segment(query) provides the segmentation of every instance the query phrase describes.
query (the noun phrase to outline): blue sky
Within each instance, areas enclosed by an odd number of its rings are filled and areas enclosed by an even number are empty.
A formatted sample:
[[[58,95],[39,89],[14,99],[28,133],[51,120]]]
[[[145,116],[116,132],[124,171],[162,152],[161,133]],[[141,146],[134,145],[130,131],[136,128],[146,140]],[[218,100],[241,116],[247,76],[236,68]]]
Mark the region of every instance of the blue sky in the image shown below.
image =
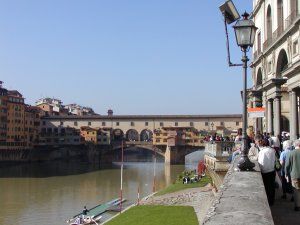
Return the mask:
[[[33,104],[39,98],[48,96],[60,98],[65,104],[74,102],[93,107],[99,114],[106,114],[107,108],[112,108],[116,114],[207,114],[240,113],[242,104],[240,94],[242,87],[242,68],[227,68],[226,61],[225,34],[221,15],[218,8],[225,0],[82,0],[0,0],[0,80],[4,81],[5,87],[19,90],[25,97],[27,103]],[[239,62],[242,52],[235,46],[235,38],[231,32],[231,50],[233,62]],[[245,9],[251,11],[252,1],[234,1],[241,14]]]

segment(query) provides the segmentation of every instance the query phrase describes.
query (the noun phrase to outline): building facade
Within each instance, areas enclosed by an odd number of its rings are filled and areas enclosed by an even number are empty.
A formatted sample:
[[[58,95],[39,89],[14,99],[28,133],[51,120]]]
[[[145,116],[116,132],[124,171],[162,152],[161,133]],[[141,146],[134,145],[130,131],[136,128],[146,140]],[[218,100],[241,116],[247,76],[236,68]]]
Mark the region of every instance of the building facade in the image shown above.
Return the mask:
[[[2,83],[0,80],[0,149],[5,149],[7,144],[6,142],[7,134],[7,103],[8,93],[7,89],[6,89],[2,87]]]
[[[256,131],[262,131],[281,135],[282,131],[290,132],[291,139],[295,139],[299,137],[299,104],[300,66],[299,43],[299,33],[300,19],[299,14],[300,0],[254,0],[253,3],[254,10],[252,16],[255,24],[258,28],[256,35],[256,40],[253,49],[252,77],[254,85],[249,94],[251,107],[261,107],[265,108],[265,118],[254,118],[254,124]]]
[[[111,135],[110,139],[115,140],[120,140],[124,138],[130,141],[152,141],[152,137],[155,130],[170,127],[178,128],[181,127],[190,127],[199,131],[216,132],[217,130],[222,128],[231,131],[235,131],[242,127],[242,119],[240,114],[234,115],[168,115],[170,116],[156,115],[150,116],[142,115],[111,115],[106,116],[52,116],[44,117],[42,118],[41,127],[42,133],[48,131],[53,133],[55,129],[59,133],[67,127],[76,129],[80,129],[83,127],[87,127],[95,129],[110,130]]]
[[[24,99],[22,95],[18,91],[14,90],[10,91],[8,91],[7,112],[7,148],[12,149],[22,149],[27,146],[27,141],[25,135],[25,125],[24,121],[25,113],[25,108]]]

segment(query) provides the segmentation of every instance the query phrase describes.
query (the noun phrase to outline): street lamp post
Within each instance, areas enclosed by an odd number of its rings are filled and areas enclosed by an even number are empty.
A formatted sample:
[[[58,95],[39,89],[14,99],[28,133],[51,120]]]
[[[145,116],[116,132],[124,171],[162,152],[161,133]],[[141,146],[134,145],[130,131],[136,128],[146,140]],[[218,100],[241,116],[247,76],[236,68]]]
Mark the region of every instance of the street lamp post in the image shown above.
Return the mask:
[[[249,58],[247,57],[247,53],[252,45],[253,47],[256,31],[257,29],[253,21],[249,19],[249,15],[246,11],[242,16],[243,18],[241,19],[232,1],[231,0],[227,0],[224,4],[220,6],[220,10],[224,16],[226,36],[227,40],[228,62],[229,66],[243,66],[243,129],[242,127],[243,133],[243,138],[242,153],[240,159],[238,163],[238,168],[243,171],[250,170],[254,168],[255,164],[250,161],[248,157],[248,144],[247,131],[246,133],[248,123],[247,122],[247,70]],[[230,60],[230,56],[228,36],[226,21],[229,24],[233,23],[233,22],[237,21],[235,25],[233,26],[235,33],[237,44],[241,49],[243,53],[242,64],[232,64]]]
[[[248,19],[249,15],[246,11],[243,15],[243,20],[238,20],[234,26],[235,33],[238,47],[241,47],[243,54],[242,60],[243,64],[243,139],[242,154],[240,159],[238,163],[239,170],[252,170],[255,164],[250,161],[248,157],[248,149],[247,126],[248,126],[247,119],[247,66],[248,68],[247,62],[250,60],[247,56],[247,52],[253,45],[257,28],[255,26],[254,22]]]

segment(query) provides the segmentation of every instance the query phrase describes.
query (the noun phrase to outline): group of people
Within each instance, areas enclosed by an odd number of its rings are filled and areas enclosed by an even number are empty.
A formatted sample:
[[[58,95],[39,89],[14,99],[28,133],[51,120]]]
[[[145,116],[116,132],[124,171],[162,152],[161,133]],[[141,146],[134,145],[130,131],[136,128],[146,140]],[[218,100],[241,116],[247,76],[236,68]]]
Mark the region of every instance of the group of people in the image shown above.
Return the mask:
[[[226,136],[227,137],[218,135],[216,133],[212,135],[208,135],[203,138],[203,141],[208,142],[213,142],[217,141],[215,142],[228,141],[232,141],[232,139],[230,137]]]
[[[250,159],[258,161],[260,167],[269,205],[273,205],[275,198],[275,191],[277,184],[275,180],[277,174],[281,181],[283,194],[282,195],[282,199],[287,199],[288,194],[292,195],[290,200],[295,202],[295,211],[300,211],[300,139],[294,141],[288,140],[288,136],[276,136],[272,133],[270,134],[266,133],[262,134],[259,133],[253,137],[248,137],[249,150],[248,155]],[[236,136],[236,143],[242,141],[241,137]],[[237,151],[233,153],[234,156],[238,155],[241,150],[237,148]]]

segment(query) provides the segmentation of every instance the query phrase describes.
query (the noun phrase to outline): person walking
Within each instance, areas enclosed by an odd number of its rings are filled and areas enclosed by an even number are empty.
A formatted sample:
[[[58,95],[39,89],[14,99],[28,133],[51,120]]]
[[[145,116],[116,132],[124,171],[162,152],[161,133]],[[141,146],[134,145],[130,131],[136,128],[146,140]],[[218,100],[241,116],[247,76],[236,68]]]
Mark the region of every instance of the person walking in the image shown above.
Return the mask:
[[[261,142],[262,144],[263,138],[261,134],[257,134],[254,138],[254,142],[256,143],[251,143],[251,148],[249,149],[248,156],[250,160],[256,161],[258,160],[259,148],[257,143]]]
[[[288,193],[292,194],[292,186],[290,176],[289,179],[286,179],[285,168],[285,164],[287,156],[293,149],[293,142],[289,140],[287,140],[283,142],[283,150],[280,155],[280,163],[282,166],[281,170],[280,171],[280,176],[282,184],[282,189],[283,193],[282,198],[286,200],[287,196],[286,194]]]
[[[287,157],[285,165],[285,172],[286,178],[287,180],[291,179],[291,181],[294,191],[294,200],[295,206],[294,210],[296,211],[300,211],[300,140],[295,140],[294,142],[294,146],[295,150],[291,151],[288,155],[287,153]],[[290,179],[289,177],[288,175],[290,175]]]
[[[259,138],[255,140],[256,144],[260,150],[258,154],[258,161],[261,171],[264,185],[268,200],[269,205],[271,206],[274,204],[275,194],[275,178],[276,174],[275,169],[275,150],[267,145],[269,144],[264,142],[266,141]]]

